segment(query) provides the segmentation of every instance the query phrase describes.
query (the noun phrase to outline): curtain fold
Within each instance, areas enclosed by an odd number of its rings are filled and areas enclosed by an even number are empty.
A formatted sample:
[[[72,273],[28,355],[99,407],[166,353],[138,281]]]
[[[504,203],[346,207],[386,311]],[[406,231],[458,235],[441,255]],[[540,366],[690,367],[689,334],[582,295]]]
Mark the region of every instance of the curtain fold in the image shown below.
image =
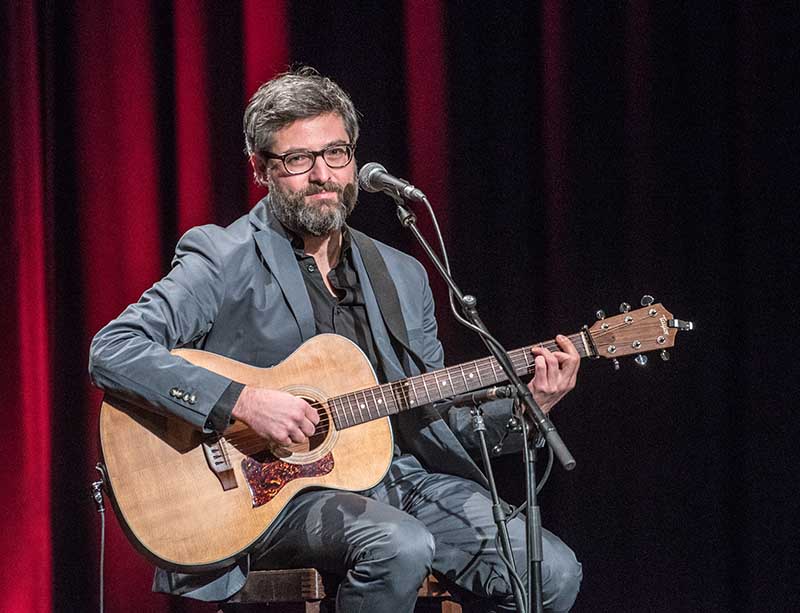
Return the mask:
[[[444,34],[445,12],[442,2],[410,0],[404,4],[406,102],[408,121],[409,178],[413,185],[425,186],[424,191],[434,210],[443,236],[450,235],[449,217],[448,164],[449,146],[447,124],[448,96],[446,78],[447,73]],[[436,273],[429,277],[440,316],[449,311],[447,285]],[[427,213],[422,211],[417,217],[420,230],[438,253],[438,244],[434,237],[433,225]],[[439,334],[444,344],[448,345],[455,332],[450,325],[451,317],[445,316],[439,318]],[[427,264],[427,256],[415,242],[413,254]]]
[[[35,8],[25,3],[14,3],[4,6],[4,25],[15,24],[13,28],[3,28],[9,35],[3,44],[3,55],[8,81],[14,84],[14,92],[4,94],[2,111],[7,122],[3,129],[4,145],[11,170],[7,179],[8,199],[4,207],[3,224],[11,226],[11,234],[4,243],[11,256],[3,258],[3,285],[6,290],[3,330],[8,352],[3,361],[3,399],[6,437],[2,472],[3,510],[4,523],[14,518],[13,525],[4,525],[0,539],[0,555],[13,562],[13,572],[2,572],[3,607],[20,611],[50,610],[53,600],[51,585],[53,568],[50,517],[51,452],[49,442],[52,406],[50,382],[52,331],[48,325],[51,314],[50,270],[51,210],[45,194],[47,133],[42,106],[45,74],[39,53],[38,39],[44,26]]]

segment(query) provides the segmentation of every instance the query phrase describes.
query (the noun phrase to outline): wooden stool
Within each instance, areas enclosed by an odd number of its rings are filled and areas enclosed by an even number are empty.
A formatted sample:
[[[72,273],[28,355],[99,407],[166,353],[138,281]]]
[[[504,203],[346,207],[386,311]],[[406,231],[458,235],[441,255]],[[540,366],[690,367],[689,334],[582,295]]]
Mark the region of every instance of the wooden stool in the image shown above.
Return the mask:
[[[229,600],[220,604],[219,613],[284,613],[297,612],[310,613],[333,612],[337,582],[321,575],[315,568],[302,569],[260,570],[251,571],[243,588]],[[446,589],[432,574],[423,583],[419,591],[418,610],[435,611],[442,613],[461,613],[461,606],[452,599],[450,594]]]

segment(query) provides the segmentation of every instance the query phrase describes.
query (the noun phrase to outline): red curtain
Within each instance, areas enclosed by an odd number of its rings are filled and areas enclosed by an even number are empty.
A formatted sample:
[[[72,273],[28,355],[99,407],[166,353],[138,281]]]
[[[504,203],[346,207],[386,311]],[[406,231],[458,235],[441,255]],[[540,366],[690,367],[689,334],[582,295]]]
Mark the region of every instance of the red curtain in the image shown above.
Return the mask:
[[[405,3],[404,13],[406,37],[405,42],[405,70],[407,98],[409,169],[414,184],[425,187],[425,193],[435,210],[442,235],[448,236],[449,225],[448,212],[449,207],[447,161],[449,153],[447,126],[447,93],[444,36],[444,15],[441,3],[422,0],[410,0]],[[439,316],[440,337],[446,345],[454,332],[448,323],[453,320],[443,314],[447,309],[447,286],[437,275],[432,275],[431,282]],[[433,226],[427,215],[420,215],[418,219],[421,230],[438,252],[438,245],[434,240]],[[422,260],[426,258],[420,247],[414,244],[414,254]]]
[[[50,381],[58,374],[60,356],[54,352],[54,270],[59,269],[50,241],[71,241],[74,258],[80,262],[80,277],[68,281],[82,296],[82,310],[70,314],[74,327],[79,328],[84,358],[92,335],[164,273],[164,254],[165,225],[174,222],[179,233],[194,225],[214,221],[211,159],[215,154],[207,135],[210,118],[208,32],[215,27],[215,14],[196,2],[176,1],[169,17],[174,34],[174,92],[157,91],[158,77],[168,54],[155,38],[159,19],[148,4],[113,0],[103,3],[79,2],[66,16],[70,48],[54,48],[52,12],[29,3],[7,3],[4,8],[5,39],[2,60],[11,88],[5,88],[3,141],[9,153],[8,204],[4,204],[4,237],[11,249],[4,255],[3,280],[10,299],[4,305],[3,331],[8,345],[3,354],[4,395],[9,440],[2,478],[4,513],[0,551],[6,562],[2,577],[3,609],[11,611],[49,611],[60,602],[53,583],[54,565],[83,566],[87,575],[85,592],[70,599],[95,609],[98,588],[97,569],[99,522],[87,498],[89,482],[96,478],[92,460],[97,458],[97,420],[101,395],[83,379],[85,390],[80,407],[51,396]],[[153,569],[127,542],[109,508],[106,545],[106,606],[108,611],[189,609],[206,610],[202,605],[171,604],[171,599],[149,593]],[[245,2],[241,15],[245,41],[241,63],[246,67],[247,83],[241,85],[240,100],[245,100],[255,86],[288,65],[288,54],[284,2]],[[76,217],[77,236],[53,236],[53,184],[46,179],[63,160],[52,159],[54,105],[73,103],[74,207],[69,215]],[[59,413],[58,424],[69,426],[72,445],[84,447],[85,465],[71,467],[75,507],[51,509],[51,415]],[[51,528],[82,530],[90,559],[54,559]],[[47,52],[67,55],[74,81],[70,92],[53,91],[58,80],[51,70],[60,60]],[[173,100],[174,139],[165,146],[160,130],[164,100]],[[160,174],[168,159],[175,159],[174,190],[166,194]]]
[[[221,19],[238,19],[238,39],[228,45],[239,50],[229,69],[240,75],[239,110],[258,85],[289,66],[289,21],[284,0],[245,0],[235,10],[182,0],[159,12],[146,3],[111,0],[103,3],[79,2],[69,9],[8,2],[2,13],[7,34],[2,60],[12,86],[3,96],[7,121],[2,136],[9,152],[8,184],[10,195],[3,237],[14,248],[4,254],[3,280],[11,301],[5,303],[3,327],[7,344],[2,367],[5,382],[10,457],[2,473],[5,506],[0,555],[15,562],[13,572],[3,572],[4,607],[17,611],[49,611],[61,601],[96,607],[98,588],[99,521],[88,495],[88,484],[97,478],[93,463],[98,458],[97,423],[101,394],[90,386],[84,372],[89,342],[94,333],[163,274],[174,242],[188,227],[209,222],[228,223],[232,218],[221,218],[217,182],[239,183],[248,200],[233,205],[243,212],[265,193],[253,183],[243,155],[228,165],[236,174],[220,177],[213,128],[218,58],[212,58]],[[410,2],[406,11],[409,34],[407,68],[412,178],[429,187],[429,197],[444,206],[446,176],[425,160],[446,158],[447,142],[442,117],[425,112],[427,108],[444,106],[445,89],[440,7],[438,3]],[[108,506],[105,569],[107,611],[212,610],[209,606],[151,594],[152,566],[132,549]],[[81,465],[69,467],[71,509],[60,508],[50,499],[53,487],[50,456],[60,437],[68,439],[67,446],[80,448]],[[68,523],[83,533],[81,559],[56,559],[51,525],[69,532]],[[81,566],[72,573],[83,581],[69,597],[57,593],[54,565]],[[69,320],[80,348],[60,352],[55,320]],[[78,375],[69,398],[55,398],[50,383],[68,370]],[[74,293],[78,312],[63,313],[53,299],[58,287]],[[75,234],[61,236],[53,214],[54,201],[61,207],[58,219],[71,218]],[[71,355],[83,362],[65,370],[60,360]],[[70,150],[70,159],[53,159],[54,151]],[[70,267],[57,259],[62,252],[70,255]],[[171,45],[164,44],[164,33],[171,33]],[[52,192],[66,185],[71,194]],[[54,239],[63,247],[51,249]],[[68,76],[55,72],[67,67]]]
[[[43,70],[38,60],[38,30],[41,24],[34,8],[24,3],[9,3],[4,9],[4,22],[16,24],[13,35],[4,42],[3,55],[8,82],[14,84],[15,95],[4,98],[4,143],[11,170],[4,182],[10,192],[7,204],[3,204],[5,251],[2,278],[6,295],[4,300],[3,333],[7,346],[2,363],[4,416],[7,434],[0,486],[3,492],[3,526],[0,548],[6,561],[0,585],[3,595],[3,607],[10,611],[48,611],[52,605],[51,580],[50,454],[49,437],[51,415],[50,370],[51,331],[48,322],[51,305],[49,243],[51,239],[49,210],[45,199],[46,171],[46,125],[43,121],[43,104],[41,84]]]

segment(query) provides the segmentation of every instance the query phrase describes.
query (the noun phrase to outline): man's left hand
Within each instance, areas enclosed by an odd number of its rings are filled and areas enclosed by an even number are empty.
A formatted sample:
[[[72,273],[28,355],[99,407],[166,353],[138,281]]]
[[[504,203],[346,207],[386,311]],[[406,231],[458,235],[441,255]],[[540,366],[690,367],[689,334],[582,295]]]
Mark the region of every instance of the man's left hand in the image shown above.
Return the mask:
[[[580,357],[574,345],[566,336],[558,335],[555,340],[562,351],[550,351],[545,348],[536,346],[532,350],[535,365],[534,378],[529,382],[528,387],[542,410],[546,413],[564,396],[575,387],[580,363]]]

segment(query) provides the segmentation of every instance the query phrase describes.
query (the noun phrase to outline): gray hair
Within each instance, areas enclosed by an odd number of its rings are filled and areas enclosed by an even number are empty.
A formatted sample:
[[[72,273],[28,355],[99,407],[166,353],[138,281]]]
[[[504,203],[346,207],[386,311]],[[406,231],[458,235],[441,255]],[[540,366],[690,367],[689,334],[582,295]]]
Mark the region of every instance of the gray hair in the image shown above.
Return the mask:
[[[269,81],[261,85],[251,98],[245,110],[243,123],[247,155],[269,150],[275,133],[298,119],[312,118],[325,113],[336,113],[342,117],[351,143],[355,144],[358,138],[359,130],[357,112],[350,98],[342,88],[330,79],[322,76],[313,68],[305,66],[278,75]]]

